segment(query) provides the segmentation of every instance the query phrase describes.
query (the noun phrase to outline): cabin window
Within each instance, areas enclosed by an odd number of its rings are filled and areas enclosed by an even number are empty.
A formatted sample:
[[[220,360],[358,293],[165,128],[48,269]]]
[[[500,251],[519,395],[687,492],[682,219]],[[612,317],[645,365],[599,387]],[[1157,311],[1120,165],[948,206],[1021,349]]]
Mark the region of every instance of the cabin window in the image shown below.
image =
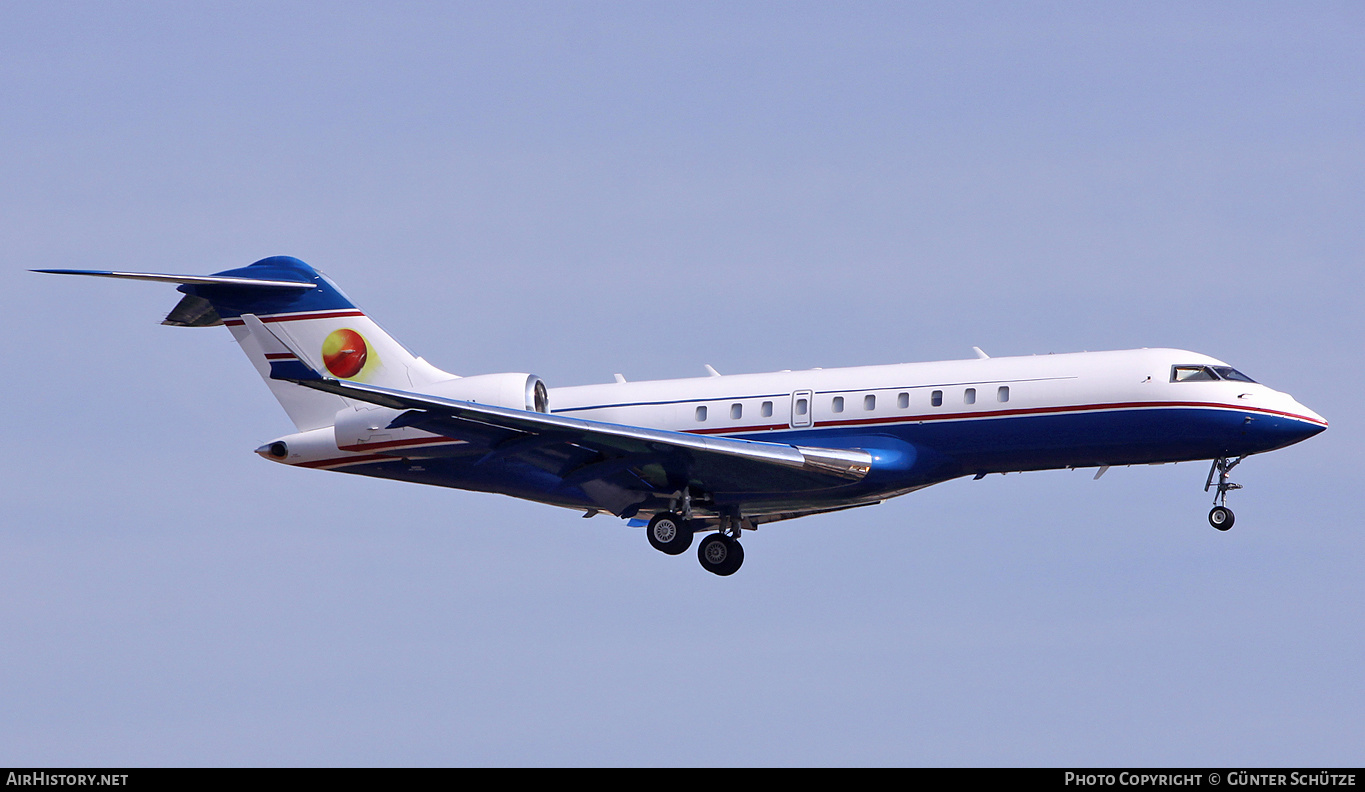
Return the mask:
[[[769,401],[764,401],[761,406],[761,417],[771,417],[773,414],[773,402]]]
[[[703,422],[707,420],[707,406],[697,406],[695,412],[695,420],[698,422]]]
[[[997,401],[1001,403],[1005,403],[1009,401],[1010,394],[1010,390],[1008,386],[1000,386],[997,391]]]
[[[943,391],[939,390],[936,390],[931,392],[931,405],[935,407],[942,406],[943,400]]]
[[[863,405],[863,409],[866,411],[871,411],[875,410],[876,404],[876,396],[872,394],[869,394],[864,396]]]
[[[907,409],[909,406],[910,400],[908,392],[902,392],[898,394],[897,400],[898,408],[903,409]]]
[[[976,389],[972,388],[967,388],[964,393],[964,403],[970,405],[975,404],[976,400]]]
[[[807,398],[799,398],[796,403],[795,412],[797,416],[803,416],[807,414],[808,410]]]
[[[832,411],[836,413],[842,413],[844,409],[844,398],[840,396],[838,397],[834,397],[832,403]]]
[[[742,404],[738,403],[731,404],[730,413],[731,420],[739,420],[742,416]]]

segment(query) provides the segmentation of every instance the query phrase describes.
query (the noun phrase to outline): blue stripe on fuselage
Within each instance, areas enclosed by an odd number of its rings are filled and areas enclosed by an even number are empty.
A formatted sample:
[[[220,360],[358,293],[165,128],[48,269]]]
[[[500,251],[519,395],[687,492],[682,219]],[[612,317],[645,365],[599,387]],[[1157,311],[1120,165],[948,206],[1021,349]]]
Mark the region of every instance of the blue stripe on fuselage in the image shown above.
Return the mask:
[[[1320,432],[1324,427],[1303,420],[1253,411],[1196,407],[1150,407],[1001,417],[885,424],[872,427],[832,427],[733,435],[738,438],[805,445],[846,448],[876,448],[879,437],[892,438],[951,460],[961,474],[1197,460],[1265,452],[1290,445]]]
[[[791,494],[791,505],[811,508],[901,492],[970,474],[1199,460],[1263,452],[1289,445],[1322,431],[1323,427],[1306,421],[1253,411],[1196,407],[1155,407],[1021,415],[1000,417],[741,433],[732,437],[828,448],[861,448],[874,454],[873,470],[864,480],[822,491]],[[421,461],[416,467],[399,459],[357,465],[346,472],[496,493],[564,506],[595,507],[577,487],[565,490],[557,477],[513,459],[497,465],[476,466],[474,456]],[[729,492],[724,500],[742,505],[756,499],[768,504],[783,499],[757,483],[752,498]]]

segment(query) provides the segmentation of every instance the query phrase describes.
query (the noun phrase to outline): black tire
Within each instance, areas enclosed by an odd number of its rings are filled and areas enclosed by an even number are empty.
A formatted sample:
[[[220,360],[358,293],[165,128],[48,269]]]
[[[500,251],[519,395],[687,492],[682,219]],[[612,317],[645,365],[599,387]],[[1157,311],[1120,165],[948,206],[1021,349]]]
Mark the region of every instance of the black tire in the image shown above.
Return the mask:
[[[698,558],[704,569],[719,576],[728,576],[734,574],[742,565],[744,557],[742,545],[737,541],[722,534],[710,534],[698,546]]]
[[[1232,511],[1225,507],[1219,506],[1213,508],[1208,515],[1208,519],[1211,526],[1220,531],[1227,531],[1232,527],[1235,521],[1235,517]]]
[[[676,514],[666,512],[657,514],[651,519],[646,529],[648,541],[655,549],[670,555],[678,555],[686,552],[692,543],[693,532],[684,520]]]

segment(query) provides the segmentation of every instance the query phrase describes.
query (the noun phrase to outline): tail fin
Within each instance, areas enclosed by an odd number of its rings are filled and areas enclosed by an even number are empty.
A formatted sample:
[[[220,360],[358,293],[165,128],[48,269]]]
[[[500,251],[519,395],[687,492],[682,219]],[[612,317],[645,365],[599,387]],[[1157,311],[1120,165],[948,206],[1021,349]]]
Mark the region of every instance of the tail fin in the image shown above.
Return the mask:
[[[164,325],[196,327],[226,325],[300,432],[332,425],[337,411],[349,405],[341,398],[270,377],[271,363],[296,359],[290,346],[309,356],[308,364],[339,379],[409,390],[454,377],[414,356],[353,304],[325,275],[296,258],[280,256],[263,259],[248,266],[207,276],[192,276],[73,270],[40,270],[46,272],[178,283],[185,296],[166,318]],[[290,345],[283,344],[277,335],[289,339]]]

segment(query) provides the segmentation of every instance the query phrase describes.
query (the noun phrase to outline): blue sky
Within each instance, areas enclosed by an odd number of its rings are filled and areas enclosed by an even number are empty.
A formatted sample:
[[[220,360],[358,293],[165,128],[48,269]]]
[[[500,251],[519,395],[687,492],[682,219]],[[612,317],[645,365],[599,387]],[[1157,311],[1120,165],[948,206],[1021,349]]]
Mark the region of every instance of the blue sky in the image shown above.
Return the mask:
[[[880,3],[11,4],[0,11],[0,302],[10,383],[15,386],[0,542],[0,765],[894,764],[1360,765],[1363,546],[1352,492],[1361,466],[1362,210],[1365,206],[1364,13],[1357,4],[882,4]],[[638,529],[512,499],[276,467],[250,452],[291,427],[225,331],[160,328],[177,295],[169,287],[35,276],[28,268],[93,268],[208,273],[281,253],[319,266],[413,351],[459,374],[531,370],[553,385],[697,375],[707,362],[725,373],[969,357],[972,344],[998,355],[1175,345],[1217,356],[1324,414],[1332,428],[1307,443],[1242,464],[1231,533],[1211,530],[1201,464],[1015,475],[949,483],[874,508],[769,526],[746,538],[746,567],[726,580],[649,549]]]

